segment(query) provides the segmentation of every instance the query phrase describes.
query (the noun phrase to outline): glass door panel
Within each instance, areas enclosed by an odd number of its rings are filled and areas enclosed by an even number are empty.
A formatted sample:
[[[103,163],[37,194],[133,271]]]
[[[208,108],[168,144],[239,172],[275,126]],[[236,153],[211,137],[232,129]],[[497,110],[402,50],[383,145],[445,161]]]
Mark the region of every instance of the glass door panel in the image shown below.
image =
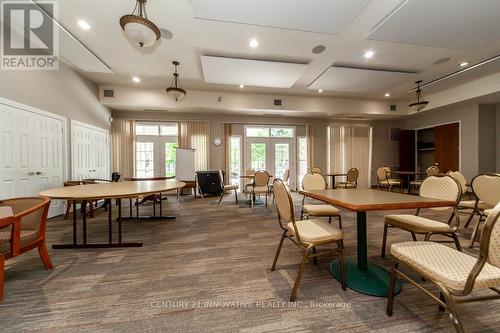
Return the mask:
[[[136,142],[136,177],[154,177],[155,169],[154,165],[155,161],[154,156],[154,142]]]
[[[286,143],[275,143],[274,146],[275,168],[274,176],[277,178],[283,179],[285,171],[290,168],[290,144]]]
[[[250,146],[250,167],[256,170],[266,170],[266,155],[267,147],[266,143],[251,143]]]
[[[165,151],[164,149],[165,154],[164,163],[165,176],[175,176],[176,172],[175,168],[176,164],[176,151],[177,143],[175,142],[166,142],[164,143]]]

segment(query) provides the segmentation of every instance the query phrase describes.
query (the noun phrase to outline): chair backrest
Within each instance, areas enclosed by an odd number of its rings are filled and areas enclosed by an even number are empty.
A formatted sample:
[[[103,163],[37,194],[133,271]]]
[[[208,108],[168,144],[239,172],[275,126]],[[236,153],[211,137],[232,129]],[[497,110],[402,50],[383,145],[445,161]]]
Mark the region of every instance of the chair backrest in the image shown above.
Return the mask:
[[[359,175],[359,170],[355,168],[351,168],[347,173],[347,182],[353,183],[357,183],[357,182]]]
[[[494,206],[500,202],[500,174],[490,173],[477,175],[472,181],[472,187],[473,191],[479,200],[483,201],[487,204]]]
[[[111,175],[112,182],[118,182],[120,180],[121,176],[122,175],[118,172],[112,172],[112,177]]]
[[[387,180],[388,174],[387,167],[380,167],[376,169],[377,178],[379,182]]]
[[[454,201],[456,206],[458,203],[462,194],[461,187],[459,183],[455,179],[448,175],[440,175],[431,176],[425,179],[422,183],[420,187],[420,196],[422,197],[441,200]],[[429,208],[435,210],[446,210],[450,207],[439,207],[437,208]]]
[[[290,169],[286,169],[283,175],[283,180],[285,183],[288,182],[290,173],[289,170]]]
[[[74,186],[83,185],[83,182],[81,181],[67,181],[65,182],[64,183],[64,187]]]
[[[447,174],[454,178],[456,180],[460,183],[462,189],[462,193],[466,193],[467,191],[467,183],[466,179],[460,171],[449,171]]]
[[[268,172],[266,171],[257,171],[254,175],[254,183],[255,187],[259,187],[268,186],[269,184],[270,176]]]
[[[283,181],[279,179],[275,179],[273,183],[273,189],[275,201],[278,213],[278,217],[279,221],[281,227],[285,230],[288,229],[286,225],[290,222],[294,222],[294,209],[292,197],[291,193],[287,185]]]
[[[252,176],[256,173],[256,170],[252,168],[248,169],[245,170],[245,175]]]
[[[434,165],[429,167],[426,170],[426,172],[427,176],[433,176],[439,174],[440,171],[438,167]]]
[[[321,168],[317,167],[314,167],[310,169],[311,173],[322,174],[322,172]]]
[[[25,198],[17,198],[7,199],[0,201],[0,206],[10,206],[15,217],[21,215],[21,230],[35,230],[40,231],[40,228],[45,226],[42,222],[46,221],[48,211],[50,204],[50,200],[42,197],[27,197]]]
[[[309,173],[305,175],[304,176],[302,182],[302,188],[305,190],[322,190],[326,189],[327,185],[325,180],[323,176],[321,174],[317,173]]]

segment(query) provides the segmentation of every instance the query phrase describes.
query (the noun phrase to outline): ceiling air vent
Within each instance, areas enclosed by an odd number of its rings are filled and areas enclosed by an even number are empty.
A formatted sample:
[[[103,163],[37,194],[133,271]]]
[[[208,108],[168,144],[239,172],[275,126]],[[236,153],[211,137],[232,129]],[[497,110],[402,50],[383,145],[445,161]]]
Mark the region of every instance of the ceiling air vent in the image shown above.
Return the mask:
[[[397,109],[396,105],[392,104],[391,103],[389,110],[392,111],[397,111]]]
[[[114,90],[110,89],[104,89],[104,97],[108,97],[113,98],[114,96]]]
[[[274,99],[274,106],[282,106],[282,100],[280,99]]]

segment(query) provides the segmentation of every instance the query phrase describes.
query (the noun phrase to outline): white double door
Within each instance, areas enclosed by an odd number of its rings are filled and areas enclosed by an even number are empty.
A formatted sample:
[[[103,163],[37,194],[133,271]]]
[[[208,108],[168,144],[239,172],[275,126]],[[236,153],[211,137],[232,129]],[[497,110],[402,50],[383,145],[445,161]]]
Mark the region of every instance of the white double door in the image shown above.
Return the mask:
[[[71,140],[72,147],[71,152],[72,180],[80,180],[92,178],[105,179],[110,179],[109,172],[109,131],[80,122],[71,120]]]
[[[50,188],[62,186],[64,177],[64,161],[65,157],[64,150],[64,131],[65,118],[45,112],[36,112],[27,107],[0,102],[0,199],[35,196],[40,192]],[[52,200],[49,212],[49,218],[63,213],[63,203],[59,200]]]
[[[276,178],[283,178],[285,171],[288,169],[290,173],[288,182],[291,188],[296,188],[295,180],[296,178],[296,171],[295,162],[296,158],[295,149],[295,138],[246,138],[245,149],[245,169],[265,170]]]

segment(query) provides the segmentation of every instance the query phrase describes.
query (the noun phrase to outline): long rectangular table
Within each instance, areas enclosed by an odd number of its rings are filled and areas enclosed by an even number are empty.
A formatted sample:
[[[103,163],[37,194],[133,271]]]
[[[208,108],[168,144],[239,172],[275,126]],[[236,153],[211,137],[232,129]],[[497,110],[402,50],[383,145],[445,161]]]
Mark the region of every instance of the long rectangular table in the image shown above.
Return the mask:
[[[357,258],[345,258],[347,280],[346,283],[349,288],[365,294],[376,296],[387,296],[389,280],[389,272],[383,268],[369,261],[367,255],[367,244],[366,213],[369,211],[379,211],[453,206],[456,202],[442,200],[432,199],[409,195],[370,189],[329,189],[325,190],[312,190],[308,191],[304,190],[299,191],[300,194],[334,205],[356,212],[357,216]],[[332,262],[330,269],[335,278],[340,281],[340,272],[338,259]]]

